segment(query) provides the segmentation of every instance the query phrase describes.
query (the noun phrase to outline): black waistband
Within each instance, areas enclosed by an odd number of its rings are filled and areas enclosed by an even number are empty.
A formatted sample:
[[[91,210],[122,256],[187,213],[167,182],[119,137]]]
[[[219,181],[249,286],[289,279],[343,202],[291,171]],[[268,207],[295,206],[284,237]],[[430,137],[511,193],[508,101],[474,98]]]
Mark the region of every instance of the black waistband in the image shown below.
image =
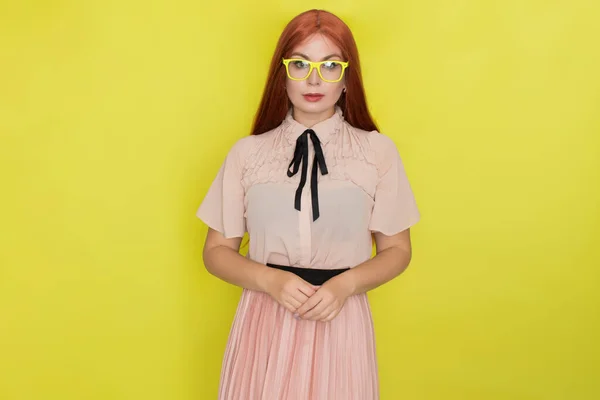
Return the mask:
[[[306,281],[314,285],[321,285],[331,278],[344,272],[350,269],[349,268],[337,269],[319,269],[284,266],[275,264],[267,263],[267,266],[275,268],[294,273]]]

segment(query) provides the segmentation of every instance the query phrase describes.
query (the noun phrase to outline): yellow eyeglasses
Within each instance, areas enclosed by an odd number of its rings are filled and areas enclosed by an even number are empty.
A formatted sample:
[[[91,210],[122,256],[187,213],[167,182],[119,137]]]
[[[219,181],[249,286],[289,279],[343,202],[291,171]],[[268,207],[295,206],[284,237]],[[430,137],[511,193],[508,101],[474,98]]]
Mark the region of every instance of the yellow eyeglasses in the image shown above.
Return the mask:
[[[331,60],[316,62],[308,61],[304,59],[282,59],[282,61],[285,66],[288,77],[293,80],[305,80],[311,75],[312,71],[316,68],[321,79],[326,82],[338,82],[342,79],[345,70],[348,66],[349,62]]]

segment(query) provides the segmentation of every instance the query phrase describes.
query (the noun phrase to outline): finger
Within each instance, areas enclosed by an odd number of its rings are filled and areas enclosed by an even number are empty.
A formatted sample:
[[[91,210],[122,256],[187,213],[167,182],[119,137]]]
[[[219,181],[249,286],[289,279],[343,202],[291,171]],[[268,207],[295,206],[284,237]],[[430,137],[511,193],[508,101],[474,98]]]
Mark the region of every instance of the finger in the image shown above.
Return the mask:
[[[326,317],[322,319],[322,321],[327,322],[331,321],[332,320],[338,315],[341,310],[341,308],[334,308]]]
[[[322,321],[334,311],[338,308],[337,307],[335,304],[336,303],[333,303],[329,305],[324,309],[317,315],[315,316],[315,320]]]
[[[301,285],[299,285],[298,290],[304,294],[305,296],[310,297],[316,292],[316,289],[312,287],[313,286],[304,281],[303,280]]]
[[[323,311],[329,307],[331,305],[324,299],[314,307],[303,315],[302,318],[312,320],[316,320],[316,316],[320,315]]]
[[[323,308],[319,311],[315,310],[315,313],[313,317],[307,318],[313,320],[317,321],[321,321],[327,316],[334,310],[334,308],[333,304],[330,304]]]
[[[317,292],[314,296],[309,297],[307,301],[302,304],[302,306],[298,308],[297,312],[301,316],[313,308],[322,301],[323,297],[323,295],[322,294]]]
[[[293,313],[297,313],[297,306],[296,308],[293,304],[288,301],[284,301],[282,304],[287,310]]]
[[[305,303],[305,302],[311,297],[306,295],[299,290],[294,290],[290,295],[295,301],[299,303],[297,307],[299,307]]]
[[[286,297],[286,302],[290,304],[294,309],[294,313],[301,305],[302,307],[303,302],[299,300],[298,300],[292,295],[290,295],[287,299]]]

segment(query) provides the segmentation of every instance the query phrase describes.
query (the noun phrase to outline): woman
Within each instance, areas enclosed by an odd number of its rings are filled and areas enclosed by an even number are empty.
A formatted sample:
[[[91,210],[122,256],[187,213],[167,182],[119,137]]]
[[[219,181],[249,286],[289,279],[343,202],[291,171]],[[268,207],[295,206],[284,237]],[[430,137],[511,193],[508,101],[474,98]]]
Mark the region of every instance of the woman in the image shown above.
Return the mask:
[[[203,256],[207,271],[223,280],[243,288],[225,353],[218,399],[370,400],[379,398],[377,366],[372,318],[366,293],[399,275],[409,264],[411,253],[409,228],[419,220],[419,212],[399,154],[393,141],[379,132],[368,111],[361,76],[358,53],[351,31],[339,18],[325,11],[310,10],[295,17],[283,31],[271,63],[267,82],[251,135],[238,140],[231,149],[196,214],[209,226]],[[240,243],[246,231],[250,235],[248,258],[239,254]],[[373,238],[376,245],[377,255],[371,259]]]

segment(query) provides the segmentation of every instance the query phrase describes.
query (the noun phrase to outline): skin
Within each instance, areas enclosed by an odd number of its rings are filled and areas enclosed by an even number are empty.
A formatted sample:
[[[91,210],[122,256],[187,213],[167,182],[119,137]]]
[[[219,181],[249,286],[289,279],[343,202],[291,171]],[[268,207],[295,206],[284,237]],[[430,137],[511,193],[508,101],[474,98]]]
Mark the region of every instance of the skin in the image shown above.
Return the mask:
[[[272,268],[248,259],[239,254],[239,250],[242,238],[227,239],[219,232],[209,228],[205,243],[203,254],[204,263],[209,273],[229,283],[248,289],[267,293],[298,318],[316,321],[330,321],[338,315],[348,297],[366,292],[386,283],[398,276],[408,267],[412,255],[410,235],[410,228],[390,237],[378,232],[373,233],[376,246],[376,256],[369,260],[329,280],[321,286],[314,286],[292,273]],[[289,98],[293,105],[293,117],[305,126],[310,127],[332,116],[335,111],[335,105],[345,87],[345,79],[335,83],[323,82],[315,69],[309,77],[302,81],[295,81],[288,78],[286,82],[286,90]],[[294,49],[292,58],[302,58],[311,61],[320,61],[325,59],[346,61],[341,58],[342,51],[326,37],[316,34]],[[302,95],[307,93],[319,93],[325,95],[319,102],[308,102]]]

